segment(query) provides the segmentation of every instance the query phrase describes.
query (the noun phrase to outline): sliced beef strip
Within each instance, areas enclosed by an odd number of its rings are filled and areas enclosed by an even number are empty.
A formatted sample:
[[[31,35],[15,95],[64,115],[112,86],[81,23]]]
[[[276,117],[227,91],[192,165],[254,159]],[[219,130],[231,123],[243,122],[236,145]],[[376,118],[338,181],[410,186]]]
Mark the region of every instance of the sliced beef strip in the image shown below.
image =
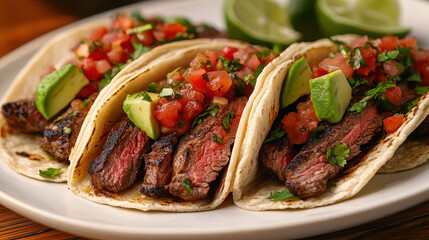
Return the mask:
[[[210,116],[206,118],[194,129],[189,132],[181,139],[174,158],[173,167],[173,175],[169,190],[170,194],[185,200],[194,200],[206,198],[210,188],[210,183],[215,181],[220,172],[229,162],[231,151],[235,138],[235,136],[242,113],[247,101],[247,97],[240,97],[218,111],[215,116]],[[230,132],[226,131],[222,123],[224,118],[233,111],[235,109],[236,116],[230,126]],[[188,191],[184,186],[186,182],[190,183],[192,191]],[[223,139],[223,144],[213,140],[215,135],[219,138]]]
[[[68,161],[71,150],[74,146],[81,129],[81,127],[85,119],[92,104],[99,93],[95,93],[90,96],[88,104],[81,109],[74,110],[71,106],[67,109],[65,113],[61,115],[60,119],[54,121],[46,126],[44,130],[44,135],[43,148],[54,156],[56,160],[63,161]]]
[[[278,177],[276,178],[284,183],[285,179],[285,175],[288,164],[291,162],[295,155],[295,149],[286,136],[268,143],[264,143],[261,148],[259,154],[259,159],[266,170]]]
[[[19,131],[33,133],[42,133],[45,127],[47,126],[48,122],[40,113],[37,109],[36,105],[34,100],[21,100],[14,102],[6,103],[2,105],[2,113],[10,127]]]
[[[365,144],[371,140],[375,133],[381,129],[383,117],[377,111],[377,107],[372,101],[358,114],[347,113],[343,120],[337,124],[325,124],[325,131],[321,140],[316,143],[307,143],[294,158],[287,168],[286,177],[286,185],[293,194],[301,198],[305,198],[318,195],[324,192],[327,186],[328,180],[334,177],[342,169],[339,166],[330,164],[326,158],[326,154],[329,148],[339,143],[346,143],[350,151],[347,160],[351,159],[360,153],[360,146]]]
[[[119,192],[126,189],[134,183],[138,172],[143,161],[144,154],[147,153],[150,148],[152,141],[146,134],[137,127],[125,116],[121,121],[115,124],[108,136],[106,142],[100,155],[92,161],[88,170],[92,180],[94,187],[112,192]]]
[[[156,141],[151,147],[152,151],[144,156],[145,166],[145,172],[144,181],[141,187],[141,192],[146,195],[156,198],[164,197],[168,196],[168,185],[171,181],[172,169],[172,162],[176,146],[178,142],[178,137],[176,133],[172,133],[161,138]]]

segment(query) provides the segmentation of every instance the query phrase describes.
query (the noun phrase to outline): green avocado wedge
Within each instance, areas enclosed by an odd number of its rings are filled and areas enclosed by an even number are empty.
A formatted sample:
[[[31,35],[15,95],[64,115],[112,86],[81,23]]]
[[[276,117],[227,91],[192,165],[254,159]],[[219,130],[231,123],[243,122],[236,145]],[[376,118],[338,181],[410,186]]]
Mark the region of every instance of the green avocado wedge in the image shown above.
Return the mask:
[[[285,80],[284,80],[281,92],[280,99],[280,105],[281,109],[284,108],[293,103],[297,100],[302,96],[310,94],[310,88],[309,83],[311,76],[312,72],[309,66],[305,57],[302,57],[293,64],[289,70]]]
[[[123,109],[126,114],[130,120],[138,127],[148,135],[151,139],[155,140],[159,137],[160,133],[160,128],[158,123],[154,116],[153,117],[152,111],[159,99],[159,93],[152,93],[143,91],[133,94],[127,96],[123,104]]]
[[[78,67],[73,64],[69,64],[59,69],[44,77],[36,89],[36,107],[45,119],[50,119],[63,109],[71,102],[84,86],[89,85],[89,81],[84,75]]]
[[[317,118],[322,121],[325,120],[332,123],[336,123],[340,122],[350,102],[352,95],[352,89],[349,84],[345,76],[341,70],[336,71],[328,74],[314,79],[310,79],[311,100],[313,104]]]

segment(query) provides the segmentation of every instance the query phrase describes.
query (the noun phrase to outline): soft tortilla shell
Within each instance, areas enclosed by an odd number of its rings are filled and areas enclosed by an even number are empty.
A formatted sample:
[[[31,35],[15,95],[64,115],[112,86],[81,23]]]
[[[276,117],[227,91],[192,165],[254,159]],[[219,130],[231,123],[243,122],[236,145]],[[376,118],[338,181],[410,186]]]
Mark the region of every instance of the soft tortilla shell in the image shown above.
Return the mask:
[[[258,96],[251,112],[245,138],[240,149],[240,161],[237,168],[237,172],[233,188],[234,203],[241,208],[254,211],[265,210],[300,208],[311,208],[335,203],[351,197],[360,191],[363,187],[393,155],[398,147],[404,142],[407,137],[425,118],[429,109],[429,94],[424,95],[418,103],[405,117],[404,122],[396,132],[389,134],[367,152],[357,164],[343,172],[335,187],[328,188],[326,192],[319,196],[297,201],[281,201],[275,202],[267,199],[271,192],[283,191],[286,187],[271,180],[263,179],[260,171],[258,158],[259,150],[263,143],[279,110],[279,96],[284,77],[278,77],[274,76],[265,80],[265,85]],[[325,38],[300,49],[294,49],[292,54],[289,51],[290,59],[294,61],[303,56],[307,58],[311,67],[336,50],[335,44]],[[337,37],[343,42],[350,43],[356,36],[349,35]],[[287,61],[279,65],[275,71],[280,71],[281,68],[288,70],[292,63]],[[254,142],[252,146],[248,141]]]
[[[128,208],[132,208],[146,211],[151,210],[174,211],[182,212],[187,211],[199,211],[213,209],[222,203],[230,191],[238,157],[238,153],[251,107],[255,97],[262,87],[265,75],[276,67],[270,63],[263,71],[258,79],[254,92],[250,97],[241,118],[229,164],[224,171],[220,184],[212,200],[184,201],[169,199],[153,199],[138,192],[142,181],[136,183],[129,189],[118,194],[107,193],[93,188],[90,176],[87,171],[89,165],[101,151],[106,136],[115,122],[125,115],[122,109],[122,105],[126,95],[143,90],[149,83],[162,80],[170,72],[178,67],[187,67],[196,54],[208,49],[220,49],[224,46],[241,47],[249,45],[241,42],[223,39],[215,40],[184,41],[195,43],[188,47],[182,47],[178,44],[174,45],[169,44],[158,47],[158,49],[169,49],[166,53],[158,55],[157,59],[145,64],[141,64],[146,58],[141,58],[133,62],[133,67],[137,70],[130,76],[109,87],[111,95],[102,100],[96,99],[96,108],[91,109],[91,114],[87,117],[88,125],[86,131],[91,134],[81,136],[80,145],[71,157],[71,165],[69,169],[69,182],[70,188],[75,194],[95,202]]]

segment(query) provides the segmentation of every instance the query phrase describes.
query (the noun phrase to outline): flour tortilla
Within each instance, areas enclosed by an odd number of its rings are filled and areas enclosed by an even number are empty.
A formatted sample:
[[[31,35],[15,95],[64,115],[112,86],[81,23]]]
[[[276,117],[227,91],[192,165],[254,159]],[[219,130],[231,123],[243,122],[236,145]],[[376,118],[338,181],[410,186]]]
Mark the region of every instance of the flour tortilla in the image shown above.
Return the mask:
[[[241,208],[253,211],[283,209],[310,208],[332,204],[350,198],[360,191],[365,185],[394,154],[396,150],[406,139],[409,134],[424,120],[429,111],[429,94],[423,95],[416,107],[411,110],[405,117],[404,122],[396,132],[389,134],[369,150],[357,164],[346,170],[340,175],[344,176],[336,182],[336,186],[330,187],[321,195],[303,200],[293,201],[281,201],[275,202],[267,199],[271,192],[285,190],[285,186],[269,179],[264,179],[258,159],[259,149],[263,143],[279,110],[279,98],[284,77],[270,77],[265,80],[264,86],[256,98],[248,122],[248,126],[239,153],[240,161],[238,165],[233,187],[233,196],[235,204]],[[330,52],[336,52],[337,46],[327,38],[308,44],[300,49],[294,48],[287,53],[292,61],[285,61],[279,64],[275,71],[287,72],[293,62],[305,55],[311,68],[328,56]],[[336,38],[346,43],[350,43],[358,36],[347,35]]]
[[[18,74],[3,97],[1,103],[2,104],[19,100],[35,98],[35,90],[40,81],[40,76],[52,65],[59,68],[72,59],[74,55],[73,50],[91,31],[101,26],[107,26],[110,22],[109,17],[88,22],[63,32],[57,35],[49,41],[35,54]],[[8,164],[10,168],[19,173],[32,178],[45,181],[60,182],[66,182],[68,164],[57,161],[41,147],[43,140],[43,136],[39,134],[20,133],[10,128],[2,114],[0,114],[0,158]],[[169,48],[156,48],[144,54],[144,57],[140,61],[140,65],[151,61],[155,59],[160,55],[169,51]],[[112,80],[110,85],[136,71],[136,65],[128,64],[125,68],[118,73]],[[45,170],[49,168],[61,168],[60,174],[53,178],[44,178],[39,175],[39,170]],[[171,48],[179,47],[184,48],[193,44],[198,44],[201,40],[196,40],[192,43],[187,41],[171,43]],[[99,94],[97,98],[101,100],[108,95],[108,88],[104,88]],[[86,122],[84,122],[80,132],[80,136],[86,134]]]
[[[219,50],[225,46],[240,47],[250,46],[246,43],[224,39],[216,39],[214,40],[205,40],[199,42],[192,40],[195,44],[189,47],[184,48],[177,45],[173,47],[169,44],[157,48],[170,49],[167,53],[158,55],[157,59],[144,64],[145,57],[138,59],[132,63],[137,70],[129,78],[108,86],[110,95],[102,100],[97,99],[91,112],[86,120],[88,124],[86,130],[89,134],[80,136],[78,147],[71,157],[71,165],[69,169],[69,185],[72,192],[77,195],[95,202],[115,206],[138,209],[143,211],[154,210],[183,212],[190,211],[200,211],[213,209],[221,204],[231,191],[231,185],[238,158],[238,153],[244,134],[250,110],[256,96],[263,87],[265,77],[276,67],[275,63],[271,63],[264,68],[257,81],[254,91],[244,109],[240,122],[230,160],[221,178],[219,186],[216,190],[213,198],[203,200],[187,201],[166,198],[162,199],[154,199],[139,192],[143,179],[138,180],[132,187],[120,193],[108,193],[95,189],[91,182],[91,178],[87,171],[90,164],[100,153],[107,134],[115,122],[125,115],[122,108],[123,102],[127,95],[144,90],[149,83],[162,80],[170,72],[178,67],[186,67],[196,55],[208,49]]]

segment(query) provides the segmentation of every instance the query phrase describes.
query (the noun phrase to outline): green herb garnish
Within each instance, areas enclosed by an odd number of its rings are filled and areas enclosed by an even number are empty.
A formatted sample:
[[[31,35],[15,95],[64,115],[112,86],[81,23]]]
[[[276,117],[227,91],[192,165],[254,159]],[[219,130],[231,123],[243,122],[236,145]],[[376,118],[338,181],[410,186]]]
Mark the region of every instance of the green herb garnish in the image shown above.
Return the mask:
[[[267,199],[271,200],[275,202],[280,201],[285,201],[283,200],[290,201],[294,201],[301,200],[297,197],[293,197],[295,196],[288,190],[290,189],[283,189],[285,190],[278,192],[280,191],[272,192],[271,192],[269,197]]]
[[[56,123],[62,120],[64,118],[61,116],[57,117],[53,122],[54,123]]]
[[[229,73],[229,72],[233,72],[238,70],[241,69],[242,65],[242,64],[239,63],[239,59],[238,58],[231,61],[222,56],[220,56],[219,59],[221,63],[222,63],[225,70]]]
[[[223,139],[219,137],[215,134],[212,135],[212,140],[219,143],[223,144]]]
[[[264,141],[264,143],[268,143],[276,140],[281,138],[285,136],[285,132],[282,128],[282,126],[281,124],[277,124],[277,126],[275,128],[271,129],[268,135]]]
[[[389,88],[394,87],[393,83],[390,81],[386,82],[382,82],[378,84],[375,88],[369,90],[365,93],[366,97],[355,103],[349,110],[349,111],[357,113],[361,112],[363,108],[367,105],[368,101],[372,99],[376,99],[380,98],[380,96],[384,95],[385,91]]]
[[[79,110],[83,110],[84,109],[90,104],[91,100],[89,99],[85,99],[83,103],[79,108]]]
[[[349,157],[349,151],[350,151],[347,147],[347,143],[338,143],[334,146],[331,146],[328,150],[326,154],[326,157],[328,161],[331,165],[337,165],[341,167],[344,167],[346,164],[346,158]]]
[[[138,59],[140,56],[149,51],[153,48],[151,47],[147,47],[142,44],[138,42],[132,42],[132,44],[134,48],[135,49],[133,53],[131,54],[130,55],[133,60]]]
[[[68,127],[64,126],[63,128],[63,132],[67,134],[71,134],[72,130]]]
[[[389,51],[387,50],[386,50],[382,52],[377,55],[377,61],[380,62],[390,62],[396,58],[397,58],[399,54],[399,50],[397,49]]]
[[[185,188],[188,192],[192,194],[193,192],[193,190],[191,186],[192,182],[190,179],[187,178],[183,179],[183,180],[181,184],[181,186]]]
[[[215,116],[219,108],[219,106],[218,104],[214,104],[210,106],[197,116],[191,126],[191,129],[194,129],[197,125],[201,123],[204,118],[209,114],[212,116]]]
[[[155,82],[152,82],[147,85],[149,93],[150,92],[155,92],[153,93],[158,92],[162,90],[157,86],[157,84]]]
[[[142,95],[142,99],[145,101],[152,102],[152,100],[148,93],[147,92],[143,92]]]
[[[233,120],[236,116],[236,113],[234,108],[232,111],[223,118],[222,123],[226,131],[229,132],[230,130],[230,126],[233,122]]]
[[[60,172],[61,168],[49,168],[46,170],[39,170],[39,176],[46,178],[53,178],[57,176]]]

